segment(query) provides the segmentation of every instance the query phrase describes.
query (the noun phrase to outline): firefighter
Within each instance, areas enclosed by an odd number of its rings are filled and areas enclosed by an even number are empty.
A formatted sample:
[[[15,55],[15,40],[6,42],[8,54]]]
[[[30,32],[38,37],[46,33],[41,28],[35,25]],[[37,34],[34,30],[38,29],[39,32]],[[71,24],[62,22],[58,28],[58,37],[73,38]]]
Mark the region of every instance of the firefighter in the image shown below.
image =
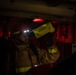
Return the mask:
[[[29,31],[27,26],[26,25],[21,23],[22,24],[18,24],[18,26],[16,23],[15,28],[13,32],[12,39],[13,47],[12,45],[11,58],[11,72],[15,74],[21,75],[25,75],[28,70],[32,67],[34,67],[34,66],[39,64],[38,59],[38,54],[36,49],[33,45],[33,43],[32,45],[30,41],[29,43],[29,37],[27,35]],[[11,75],[13,75],[12,73]]]
[[[20,75],[21,74],[25,75],[28,71],[29,70],[33,67],[39,66],[42,65],[57,62],[55,61],[59,58],[60,54],[58,50],[57,49],[56,45],[54,45],[50,43],[51,41],[48,42],[49,47],[46,48],[48,49],[35,48],[35,47],[29,40],[29,36],[28,38],[29,31],[27,26],[23,24],[18,24],[20,25],[15,25],[15,27],[13,28],[17,30],[16,31],[14,29],[13,33],[12,39],[13,45],[12,49],[13,49],[11,52],[12,59],[11,57],[12,60],[10,60],[14,63],[12,63],[13,71],[15,72],[12,72]],[[50,36],[49,38],[51,39]],[[19,28],[17,29],[15,28]]]

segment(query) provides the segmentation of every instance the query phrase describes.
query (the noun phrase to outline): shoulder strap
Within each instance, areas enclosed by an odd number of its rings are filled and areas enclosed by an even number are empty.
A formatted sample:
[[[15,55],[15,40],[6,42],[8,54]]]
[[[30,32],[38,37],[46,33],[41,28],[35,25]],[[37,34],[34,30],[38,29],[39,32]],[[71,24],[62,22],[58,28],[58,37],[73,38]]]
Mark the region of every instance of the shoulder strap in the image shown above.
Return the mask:
[[[39,59],[39,55],[37,50],[32,43],[30,43],[30,47],[37,58],[38,64],[40,64]]]

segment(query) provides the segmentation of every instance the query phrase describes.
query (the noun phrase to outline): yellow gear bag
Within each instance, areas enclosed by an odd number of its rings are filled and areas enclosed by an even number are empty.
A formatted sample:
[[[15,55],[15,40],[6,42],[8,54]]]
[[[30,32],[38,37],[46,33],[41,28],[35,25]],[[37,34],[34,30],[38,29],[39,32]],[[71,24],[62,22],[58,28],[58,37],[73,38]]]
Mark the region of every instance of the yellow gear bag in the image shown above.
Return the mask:
[[[35,34],[36,38],[39,38],[44,35],[50,32],[51,32],[51,33],[55,31],[55,29],[51,23],[51,22],[46,23],[48,24],[43,24],[43,25],[33,30],[34,34]]]

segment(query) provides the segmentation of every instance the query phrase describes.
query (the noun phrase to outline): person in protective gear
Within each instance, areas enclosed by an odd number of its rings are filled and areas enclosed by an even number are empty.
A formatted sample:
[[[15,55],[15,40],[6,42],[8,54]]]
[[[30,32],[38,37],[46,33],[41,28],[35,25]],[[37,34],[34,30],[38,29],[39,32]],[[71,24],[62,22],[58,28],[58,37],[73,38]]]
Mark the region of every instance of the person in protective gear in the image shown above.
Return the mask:
[[[48,64],[56,62],[56,61],[59,57],[60,55],[59,51],[58,51],[56,46],[55,45],[51,45],[51,43],[53,42],[49,41],[50,39],[51,41],[50,34],[47,34],[47,38],[48,36],[49,40],[46,40],[48,45],[50,46],[47,47],[47,51],[46,49],[38,48],[37,48],[33,45],[34,44],[29,41],[29,36],[28,38],[29,35],[27,34],[31,34],[30,35],[34,32],[28,33],[23,33],[23,30],[28,29],[25,25],[21,24],[19,25],[15,25],[15,28],[18,28],[18,30],[16,29],[18,32],[15,31],[13,34],[12,39],[13,45],[11,53],[11,57],[12,61],[11,59],[12,63],[13,61],[12,66],[14,70],[13,69],[14,72],[13,73],[19,74],[23,74],[23,75],[29,70],[33,67],[40,66],[41,65]]]
[[[12,69],[14,70],[11,69],[11,70],[14,74],[18,74],[21,75],[21,74],[25,75],[25,74],[31,67],[35,67],[34,66],[39,64],[38,55],[37,51],[35,47],[33,45],[29,40],[29,36],[28,38],[27,33],[24,33],[23,30],[27,30],[27,27],[25,25],[21,24],[17,25],[18,27],[15,26],[15,28],[21,28],[17,30],[18,29],[15,29],[19,32],[14,32],[12,36],[12,42],[13,44],[11,54],[11,68],[14,68]]]

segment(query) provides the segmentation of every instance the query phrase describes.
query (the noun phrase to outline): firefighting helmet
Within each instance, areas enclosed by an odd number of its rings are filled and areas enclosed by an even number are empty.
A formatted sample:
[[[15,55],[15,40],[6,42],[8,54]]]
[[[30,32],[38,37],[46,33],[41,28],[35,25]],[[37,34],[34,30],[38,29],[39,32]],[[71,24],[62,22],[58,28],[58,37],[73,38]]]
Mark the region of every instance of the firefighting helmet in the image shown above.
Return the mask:
[[[20,34],[24,33],[27,34],[29,31],[29,29],[27,25],[20,23],[18,24],[16,24],[14,25],[12,30],[13,34],[19,34],[22,33]]]

